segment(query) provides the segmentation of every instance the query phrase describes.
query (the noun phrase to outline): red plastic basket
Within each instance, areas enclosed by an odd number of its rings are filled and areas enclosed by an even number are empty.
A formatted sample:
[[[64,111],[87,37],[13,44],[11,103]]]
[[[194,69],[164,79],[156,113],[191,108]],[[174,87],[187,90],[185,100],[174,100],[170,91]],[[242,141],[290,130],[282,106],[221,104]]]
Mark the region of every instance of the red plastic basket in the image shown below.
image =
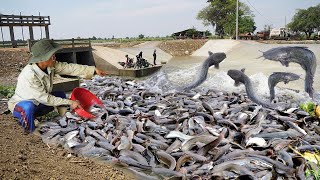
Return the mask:
[[[90,107],[97,104],[104,106],[102,102],[93,94],[89,91],[83,88],[76,88],[72,91],[70,99],[79,101],[79,102],[83,108],[84,109],[78,108],[74,109],[75,112],[80,116],[84,118],[90,119],[96,117],[90,113],[89,110]]]

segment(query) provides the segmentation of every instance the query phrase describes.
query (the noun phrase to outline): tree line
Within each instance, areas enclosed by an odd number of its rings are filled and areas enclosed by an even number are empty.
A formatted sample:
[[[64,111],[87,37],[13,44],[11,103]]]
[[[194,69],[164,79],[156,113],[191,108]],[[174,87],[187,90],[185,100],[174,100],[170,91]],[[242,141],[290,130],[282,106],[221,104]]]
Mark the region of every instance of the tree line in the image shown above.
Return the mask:
[[[288,26],[292,31],[297,33],[301,32],[305,33],[306,37],[309,38],[310,38],[312,34],[316,31],[320,31],[320,4],[318,4],[318,5],[314,7],[310,7],[307,9],[299,9],[294,16],[292,20],[293,21],[289,23]]]
[[[207,0],[208,5],[199,12],[197,16],[197,20],[202,20],[205,26],[211,26],[215,29],[215,33],[220,37],[227,36],[235,36],[236,32],[236,4],[237,0]],[[286,26],[296,33],[304,33],[309,38],[315,32],[320,31],[320,20],[319,16],[320,12],[320,4],[314,7],[310,7],[307,9],[298,9],[291,22]],[[239,1],[238,22],[239,33],[253,33],[257,27],[255,26],[254,15],[250,9],[246,4]]]

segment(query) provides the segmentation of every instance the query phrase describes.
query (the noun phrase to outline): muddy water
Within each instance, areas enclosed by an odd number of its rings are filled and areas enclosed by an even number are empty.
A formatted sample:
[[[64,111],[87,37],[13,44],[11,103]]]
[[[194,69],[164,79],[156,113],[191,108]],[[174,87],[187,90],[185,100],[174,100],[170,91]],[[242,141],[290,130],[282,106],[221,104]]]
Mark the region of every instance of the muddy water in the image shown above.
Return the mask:
[[[234,47],[226,53],[227,57],[220,65],[220,69],[216,69],[212,67],[209,69],[208,78],[199,88],[212,88],[231,91],[239,91],[244,90],[244,86],[234,87],[232,79],[226,74],[229,69],[239,69],[246,68],[245,73],[249,76],[253,83],[257,94],[263,98],[268,99],[269,95],[268,80],[269,75],[275,72],[292,72],[300,75],[301,79],[288,83],[290,84],[278,83],[276,90],[276,95],[289,94],[294,98],[299,99],[302,101],[309,99],[307,95],[304,91],[304,85],[305,71],[301,68],[299,64],[293,63],[289,64],[289,67],[284,67],[278,62],[262,59],[264,58],[257,58],[262,55],[261,51],[265,51],[271,48],[281,46],[289,46],[287,45],[276,45],[256,43],[248,43],[242,42]],[[185,57],[173,57],[162,69],[162,73],[167,74],[168,79],[175,85],[180,86],[192,81],[196,72],[198,71],[200,65],[207,57],[191,56],[187,56]],[[304,45],[314,52],[317,58],[317,64],[318,64],[314,80],[315,100],[320,103],[320,45],[314,44],[307,44],[309,45]],[[289,45],[292,46],[302,46],[300,45]],[[299,90],[299,93],[294,92]]]

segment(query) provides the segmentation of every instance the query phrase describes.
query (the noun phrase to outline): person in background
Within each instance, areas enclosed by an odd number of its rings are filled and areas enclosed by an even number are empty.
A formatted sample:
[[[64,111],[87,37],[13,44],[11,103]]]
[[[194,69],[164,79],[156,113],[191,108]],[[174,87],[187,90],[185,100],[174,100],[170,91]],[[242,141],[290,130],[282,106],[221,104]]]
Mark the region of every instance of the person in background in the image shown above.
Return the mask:
[[[141,50],[140,53],[138,55],[139,58],[142,59],[142,56],[143,52]]]
[[[130,59],[129,56],[127,55],[129,54],[125,55],[126,59],[126,64],[127,66],[130,62],[129,63]]]
[[[127,55],[129,54],[125,55],[126,59],[125,69],[126,68],[130,68],[134,67],[134,63],[133,60],[134,62],[133,58],[131,58]]]
[[[53,84],[53,78],[56,74],[63,75],[78,76],[84,78],[91,78],[95,73],[99,75],[106,75],[107,73],[92,66],[82,65],[56,61],[55,53],[62,48],[59,44],[55,43],[51,40],[43,39],[34,44],[31,48],[31,57],[28,63],[21,72],[18,77],[15,93],[8,102],[8,109],[12,112],[14,117],[19,119],[19,122],[24,129],[29,132],[33,132],[35,129],[35,122],[34,124],[35,117],[44,115],[54,110],[54,107],[59,108],[68,105],[72,109],[81,108],[79,102],[67,99],[64,91],[58,91],[52,92]]]
[[[156,59],[157,57],[156,52],[156,48],[153,53],[154,65],[156,65]]]

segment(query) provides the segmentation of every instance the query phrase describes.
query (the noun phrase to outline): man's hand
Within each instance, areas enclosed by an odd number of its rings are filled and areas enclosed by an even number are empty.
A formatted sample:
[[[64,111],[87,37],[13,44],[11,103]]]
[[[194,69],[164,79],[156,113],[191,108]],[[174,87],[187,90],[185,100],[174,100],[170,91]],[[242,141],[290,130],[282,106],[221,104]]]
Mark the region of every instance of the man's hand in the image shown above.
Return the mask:
[[[72,104],[70,106],[71,109],[82,108],[82,107],[78,101],[72,101]]]
[[[107,73],[97,68],[96,67],[95,71],[97,75],[102,76],[106,75]]]

